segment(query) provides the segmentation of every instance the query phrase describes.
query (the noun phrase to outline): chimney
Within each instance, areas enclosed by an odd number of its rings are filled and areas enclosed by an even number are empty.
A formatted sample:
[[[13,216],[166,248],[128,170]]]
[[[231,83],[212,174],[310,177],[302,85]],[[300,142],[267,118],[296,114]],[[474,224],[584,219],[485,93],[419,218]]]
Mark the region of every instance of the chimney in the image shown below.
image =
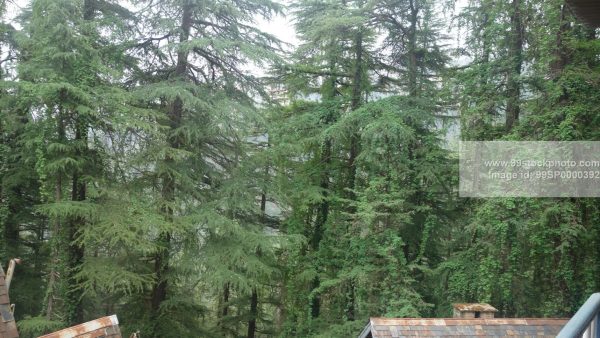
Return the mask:
[[[465,318],[469,319],[474,318],[479,318],[490,319],[495,317],[495,312],[499,311],[489,304],[483,303],[459,303],[457,304],[453,304],[453,318]]]

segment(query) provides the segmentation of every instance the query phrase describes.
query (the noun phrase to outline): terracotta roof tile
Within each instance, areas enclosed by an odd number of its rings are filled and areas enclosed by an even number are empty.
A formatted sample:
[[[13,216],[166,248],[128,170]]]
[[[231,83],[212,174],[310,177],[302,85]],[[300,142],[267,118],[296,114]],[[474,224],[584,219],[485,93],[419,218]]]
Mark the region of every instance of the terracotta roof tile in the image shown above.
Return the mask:
[[[52,333],[39,337],[40,338],[117,338],[121,338],[121,334],[119,329],[117,316],[115,315],[104,317],[68,328]]]
[[[473,337],[477,338],[486,337],[530,337],[534,338],[545,337],[555,337],[569,319],[551,319],[543,318],[539,319],[523,318],[466,319],[462,318],[434,319],[404,318],[370,318],[370,331],[373,338],[390,337]]]

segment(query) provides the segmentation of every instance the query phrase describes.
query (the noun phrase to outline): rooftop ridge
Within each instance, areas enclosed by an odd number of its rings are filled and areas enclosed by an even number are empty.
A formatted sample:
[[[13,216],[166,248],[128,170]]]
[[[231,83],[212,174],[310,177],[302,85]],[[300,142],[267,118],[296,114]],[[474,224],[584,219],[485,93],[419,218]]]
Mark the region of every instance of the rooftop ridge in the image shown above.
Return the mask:
[[[569,318],[396,318],[372,317],[359,336],[361,338],[393,338],[418,336],[429,337],[456,337],[460,336],[481,337],[497,337],[514,336],[541,337],[546,338],[555,337],[562,327],[568,322]]]

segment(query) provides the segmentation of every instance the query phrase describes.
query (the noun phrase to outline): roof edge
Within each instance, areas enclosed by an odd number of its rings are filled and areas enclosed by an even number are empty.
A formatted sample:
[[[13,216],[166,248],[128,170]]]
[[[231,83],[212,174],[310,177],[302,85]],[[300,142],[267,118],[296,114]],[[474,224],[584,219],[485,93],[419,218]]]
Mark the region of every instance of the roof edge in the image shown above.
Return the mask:
[[[371,320],[370,318],[368,322],[366,325],[359,335],[358,338],[365,338],[367,337],[370,332],[371,334],[372,324]]]
[[[62,330],[51,333],[38,337],[39,338],[54,338],[77,337],[83,334],[109,327],[114,326],[118,326],[118,319],[116,315],[110,315],[80,324],[66,328]]]

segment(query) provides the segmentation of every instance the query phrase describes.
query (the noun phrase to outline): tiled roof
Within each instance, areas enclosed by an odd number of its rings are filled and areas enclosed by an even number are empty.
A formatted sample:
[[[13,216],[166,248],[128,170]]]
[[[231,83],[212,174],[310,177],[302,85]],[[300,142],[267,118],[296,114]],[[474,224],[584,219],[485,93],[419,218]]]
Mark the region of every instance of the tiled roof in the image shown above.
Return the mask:
[[[37,338],[122,338],[118,324],[118,320],[116,315],[104,317],[98,319],[74,326],[52,333]]]
[[[464,319],[458,318],[436,319],[390,318],[372,318],[358,338],[389,338],[412,337],[471,337],[475,338],[486,337],[555,337],[569,319],[546,319],[542,318],[530,319],[510,318],[478,319]]]
[[[6,286],[5,275],[4,270],[0,266],[0,337],[5,338],[18,338],[19,336],[14,318],[10,308],[10,302]]]

